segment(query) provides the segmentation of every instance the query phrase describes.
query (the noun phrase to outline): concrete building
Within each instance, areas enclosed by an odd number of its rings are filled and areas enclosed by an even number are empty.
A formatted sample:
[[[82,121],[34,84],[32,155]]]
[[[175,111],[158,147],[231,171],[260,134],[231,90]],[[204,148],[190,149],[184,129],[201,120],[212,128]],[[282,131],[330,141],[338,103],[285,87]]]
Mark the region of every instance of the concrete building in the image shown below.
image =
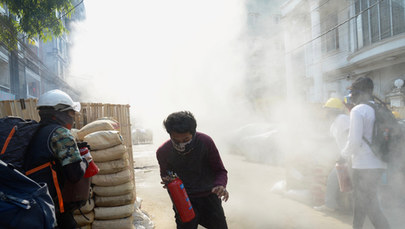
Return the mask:
[[[18,49],[14,51],[9,50],[5,45],[0,45],[0,100],[22,99],[29,98],[36,98],[44,92],[53,89],[60,89],[65,91],[75,99],[79,98],[79,92],[66,83],[67,71],[69,64],[69,57],[70,37],[66,33],[60,37],[54,38],[50,41],[46,42],[36,39],[29,41],[25,36],[21,35],[18,44]],[[78,4],[74,13],[70,19],[64,18],[63,22],[66,28],[70,29],[70,23],[77,20],[84,20],[85,13],[83,4]],[[0,7],[0,13],[4,15],[10,15],[6,6]],[[80,2],[78,0],[73,2],[74,6]]]
[[[247,60],[248,66],[245,83],[247,95],[250,101],[254,105],[253,109],[270,109],[274,101],[285,97],[286,91],[286,86],[284,74],[284,44],[280,22],[281,13],[279,7],[284,0],[250,0],[246,1],[247,17],[246,38],[248,46]]]
[[[288,0],[281,7],[285,38],[286,54],[286,72],[288,96],[292,97],[298,95],[304,97],[306,101],[320,103],[325,101],[332,96],[342,97],[347,93],[346,89],[358,76],[368,76],[372,78],[375,84],[374,94],[390,103],[394,95],[403,90],[394,86],[395,79],[405,79],[405,0],[386,0],[382,1],[374,0],[331,0],[327,1],[313,0]],[[400,103],[394,101],[393,105]]]

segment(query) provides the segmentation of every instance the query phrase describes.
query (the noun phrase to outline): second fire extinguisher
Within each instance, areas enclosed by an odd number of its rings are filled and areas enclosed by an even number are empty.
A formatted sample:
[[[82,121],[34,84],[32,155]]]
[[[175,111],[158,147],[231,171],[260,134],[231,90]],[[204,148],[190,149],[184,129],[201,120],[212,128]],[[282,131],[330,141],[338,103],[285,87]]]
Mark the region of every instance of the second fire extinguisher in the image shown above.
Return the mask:
[[[176,174],[169,172],[169,176],[174,179],[167,185],[167,186],[171,199],[182,222],[188,222],[195,218],[195,213],[192,206],[189,198],[185,189],[183,182],[178,178]]]
[[[352,190],[352,185],[349,172],[348,163],[343,159],[341,159],[336,162],[336,166],[335,166],[337,173],[340,190],[342,192],[348,192]]]

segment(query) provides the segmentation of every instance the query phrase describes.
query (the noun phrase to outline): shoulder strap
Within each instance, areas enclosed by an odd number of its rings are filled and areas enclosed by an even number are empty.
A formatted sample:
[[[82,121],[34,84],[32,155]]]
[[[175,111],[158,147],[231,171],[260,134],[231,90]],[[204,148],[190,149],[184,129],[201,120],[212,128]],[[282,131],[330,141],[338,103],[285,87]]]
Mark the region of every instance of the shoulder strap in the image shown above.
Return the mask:
[[[367,144],[370,148],[372,151],[371,143],[363,136],[362,138]]]
[[[4,144],[0,153],[0,155],[4,154],[8,146],[8,145],[16,130],[16,126],[14,126],[10,132]]]
[[[56,171],[52,167],[56,165],[55,161],[51,161],[53,162],[48,162],[41,165],[32,169],[27,171],[26,174],[27,176],[31,174],[46,168],[49,167],[52,173],[52,176],[55,187],[57,194],[59,205],[59,209],[62,214],[64,211],[64,206],[63,199]]]

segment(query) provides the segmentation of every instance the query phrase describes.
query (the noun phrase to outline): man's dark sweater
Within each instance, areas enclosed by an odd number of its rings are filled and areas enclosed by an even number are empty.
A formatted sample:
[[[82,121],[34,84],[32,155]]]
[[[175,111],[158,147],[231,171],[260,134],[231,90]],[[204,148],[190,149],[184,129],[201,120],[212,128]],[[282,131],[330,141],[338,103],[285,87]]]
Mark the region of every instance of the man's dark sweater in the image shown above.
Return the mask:
[[[188,194],[190,197],[205,196],[211,193],[212,188],[220,185],[226,187],[227,183],[227,170],[225,169],[218,151],[214,142],[211,137],[203,133],[197,132],[196,133],[192,142],[192,150],[188,153],[184,155],[176,151],[173,147],[171,140],[166,141],[163,145],[159,147],[156,154],[160,167],[160,173],[161,177],[167,176],[169,171],[176,173],[183,182]]]

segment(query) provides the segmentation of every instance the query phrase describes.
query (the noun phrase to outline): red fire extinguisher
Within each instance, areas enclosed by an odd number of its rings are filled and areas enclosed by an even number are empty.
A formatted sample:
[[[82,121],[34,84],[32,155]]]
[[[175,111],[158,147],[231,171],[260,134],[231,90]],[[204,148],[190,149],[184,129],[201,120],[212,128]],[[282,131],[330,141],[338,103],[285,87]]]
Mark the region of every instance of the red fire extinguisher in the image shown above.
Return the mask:
[[[342,192],[348,192],[352,190],[352,185],[349,173],[349,170],[347,162],[343,160],[340,160],[336,162],[336,166],[335,166],[337,173],[340,190]]]
[[[99,172],[99,169],[92,159],[89,163],[88,167],[85,172],[84,177],[87,178],[91,177],[95,175]],[[88,143],[86,142],[80,142],[82,143],[77,143],[81,156],[84,158],[89,157],[87,156],[91,155],[89,150],[90,146],[86,144]]]
[[[195,217],[195,213],[193,209],[190,201],[184,186],[183,182],[178,178],[176,174],[170,173],[168,174],[173,178],[174,178],[167,186],[169,193],[169,194],[178,214],[179,214],[180,218],[183,223],[191,221]]]

